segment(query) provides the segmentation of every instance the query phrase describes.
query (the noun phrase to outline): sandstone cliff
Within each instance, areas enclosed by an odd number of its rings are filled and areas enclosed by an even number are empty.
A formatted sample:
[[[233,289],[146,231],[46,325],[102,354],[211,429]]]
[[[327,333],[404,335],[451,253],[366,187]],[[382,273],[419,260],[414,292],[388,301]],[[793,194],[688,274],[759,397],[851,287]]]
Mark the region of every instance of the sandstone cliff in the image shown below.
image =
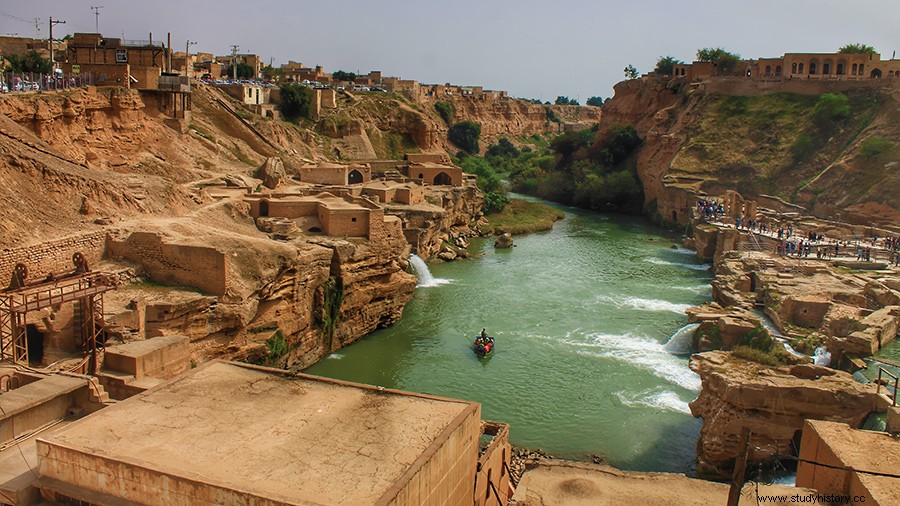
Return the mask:
[[[876,409],[876,396],[874,387],[857,383],[850,374],[824,367],[807,364],[774,368],[738,359],[725,352],[698,353],[691,358],[690,367],[701,376],[702,388],[700,396],[690,404],[692,415],[703,418],[703,425],[697,446],[698,458],[698,475],[709,478],[724,479],[731,476],[734,461],[740,451],[738,443],[742,429],[746,427],[751,431],[749,462],[767,461],[777,455],[797,455],[799,436],[805,418],[843,422],[858,429],[868,414]]]
[[[900,159],[900,130],[896,126],[900,117],[900,94],[895,89],[873,87],[869,83],[843,90],[822,82],[791,88],[792,93],[779,93],[747,87],[725,87],[715,80],[708,83],[689,83],[681,79],[645,78],[618,83],[614,98],[604,105],[600,136],[616,123],[634,124],[645,143],[638,157],[638,173],[644,186],[646,210],[658,220],[685,224],[693,193],[721,194],[725,189],[736,189],[749,198],[770,195],[795,204],[816,216],[866,224],[894,225],[900,214],[892,196],[900,187],[900,180],[891,169]],[[819,94],[831,91],[847,93],[850,110],[848,117],[827,126],[831,129],[825,134],[815,114]],[[864,143],[881,145],[877,151],[863,149]],[[777,198],[768,201],[776,206]]]

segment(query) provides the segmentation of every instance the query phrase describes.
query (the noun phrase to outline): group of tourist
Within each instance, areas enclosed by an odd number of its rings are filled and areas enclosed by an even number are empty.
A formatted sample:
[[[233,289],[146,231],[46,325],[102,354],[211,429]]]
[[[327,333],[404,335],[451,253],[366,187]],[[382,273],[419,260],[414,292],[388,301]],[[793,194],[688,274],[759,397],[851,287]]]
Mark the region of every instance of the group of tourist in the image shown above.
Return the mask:
[[[900,266],[900,237],[880,237],[874,233],[870,244],[865,244],[870,241],[842,241],[837,239],[827,240],[824,234],[814,230],[800,235],[800,239],[795,236],[796,231],[792,224],[772,224],[756,218],[751,219],[735,216],[734,225],[736,229],[760,233],[778,239],[774,252],[780,256],[808,257],[814,253],[818,259],[833,259],[840,256],[843,248],[851,259],[855,248],[857,261],[871,261],[880,247],[886,253],[890,266]],[[697,213],[703,221],[721,221],[727,213],[723,204],[713,199],[702,199],[697,202]]]

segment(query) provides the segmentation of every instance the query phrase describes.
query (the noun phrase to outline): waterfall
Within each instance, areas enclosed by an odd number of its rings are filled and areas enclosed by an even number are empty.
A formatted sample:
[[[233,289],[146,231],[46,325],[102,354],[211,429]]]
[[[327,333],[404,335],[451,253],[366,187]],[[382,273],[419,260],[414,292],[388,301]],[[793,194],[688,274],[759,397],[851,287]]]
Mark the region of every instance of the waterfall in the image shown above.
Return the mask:
[[[409,258],[410,265],[414,273],[418,280],[417,287],[432,287],[446,284],[449,280],[437,278],[433,277],[426,263],[421,258],[414,254],[411,254]]]
[[[699,326],[699,323],[692,323],[684,326],[671,336],[668,342],[663,347],[664,350],[673,354],[689,354],[693,353],[693,347],[692,340],[694,333]]]
[[[831,366],[831,354],[825,346],[820,346],[814,349],[814,364],[822,366]]]

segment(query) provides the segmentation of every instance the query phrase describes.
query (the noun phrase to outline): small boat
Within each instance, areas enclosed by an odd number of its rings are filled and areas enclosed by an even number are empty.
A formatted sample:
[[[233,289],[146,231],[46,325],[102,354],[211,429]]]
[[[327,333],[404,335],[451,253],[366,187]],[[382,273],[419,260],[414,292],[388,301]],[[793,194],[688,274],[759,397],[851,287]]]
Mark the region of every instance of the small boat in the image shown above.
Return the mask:
[[[488,337],[489,341],[486,343],[482,343],[480,336],[476,337],[472,347],[475,354],[481,358],[488,357],[492,355],[495,349],[495,345],[493,337]]]

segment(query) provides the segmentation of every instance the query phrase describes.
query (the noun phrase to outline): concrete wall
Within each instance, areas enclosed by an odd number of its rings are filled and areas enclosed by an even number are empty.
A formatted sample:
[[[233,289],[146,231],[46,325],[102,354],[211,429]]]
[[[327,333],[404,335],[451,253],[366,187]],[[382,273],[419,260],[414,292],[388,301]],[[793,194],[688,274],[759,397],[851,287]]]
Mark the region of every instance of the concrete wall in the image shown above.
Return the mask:
[[[365,209],[330,209],[320,205],[318,212],[319,219],[323,226],[323,231],[329,235],[337,236],[368,237],[370,228],[370,211]]]
[[[132,375],[137,379],[148,377],[163,379],[168,379],[176,376],[190,369],[190,356],[191,352],[188,337],[175,335],[171,336],[161,336],[106,348],[103,368]]]
[[[512,450],[509,441],[509,424],[485,421],[482,424],[482,433],[493,435],[493,438],[478,460],[475,488],[475,506],[481,506],[496,505],[505,506],[512,494],[508,470]],[[493,483],[493,489],[489,485]],[[496,499],[499,494],[500,500]]]
[[[0,443],[6,442],[55,420],[64,419],[70,407],[77,406],[90,412],[101,406],[91,409],[87,380],[64,376],[51,376],[23,385],[0,396],[0,406],[2,410],[0,417]]]
[[[417,506],[426,504],[445,505],[472,505],[475,480],[475,471],[478,459],[478,442],[481,431],[480,404],[476,408],[463,413],[461,421],[456,422],[452,432],[446,433],[432,444],[395,487],[387,491],[376,504],[396,506]]]
[[[37,450],[39,461],[39,472],[42,478],[76,484],[88,493],[78,493],[73,499],[89,500],[95,496],[90,493],[101,494],[107,499],[119,498],[137,504],[176,506],[233,504],[252,504],[256,506],[280,506],[288,503],[259,497],[247,492],[170,475],[142,466],[140,462],[125,464],[96,455],[85,453],[37,439]]]
[[[134,232],[125,240],[120,241],[110,238],[107,242],[107,250],[109,257],[116,259],[126,259],[142,265],[152,280],[165,284],[191,286],[215,295],[224,295],[227,284],[227,259],[224,254],[210,247],[170,244],[165,244],[156,233]]]
[[[850,472],[818,466],[800,461],[798,465],[796,481],[796,486],[814,489],[823,494],[846,494],[849,490]],[[813,424],[806,420],[804,424],[799,457],[803,460],[818,462],[827,465],[840,467],[844,465],[830,448],[820,437]]]
[[[28,280],[34,281],[44,278],[49,273],[59,274],[73,271],[72,255],[76,252],[82,252],[90,265],[96,265],[103,257],[105,252],[107,230],[101,230],[93,232],[76,235],[31,246],[23,246],[0,250],[0,283],[4,288],[8,284],[15,264],[20,262],[26,264],[29,270]]]

